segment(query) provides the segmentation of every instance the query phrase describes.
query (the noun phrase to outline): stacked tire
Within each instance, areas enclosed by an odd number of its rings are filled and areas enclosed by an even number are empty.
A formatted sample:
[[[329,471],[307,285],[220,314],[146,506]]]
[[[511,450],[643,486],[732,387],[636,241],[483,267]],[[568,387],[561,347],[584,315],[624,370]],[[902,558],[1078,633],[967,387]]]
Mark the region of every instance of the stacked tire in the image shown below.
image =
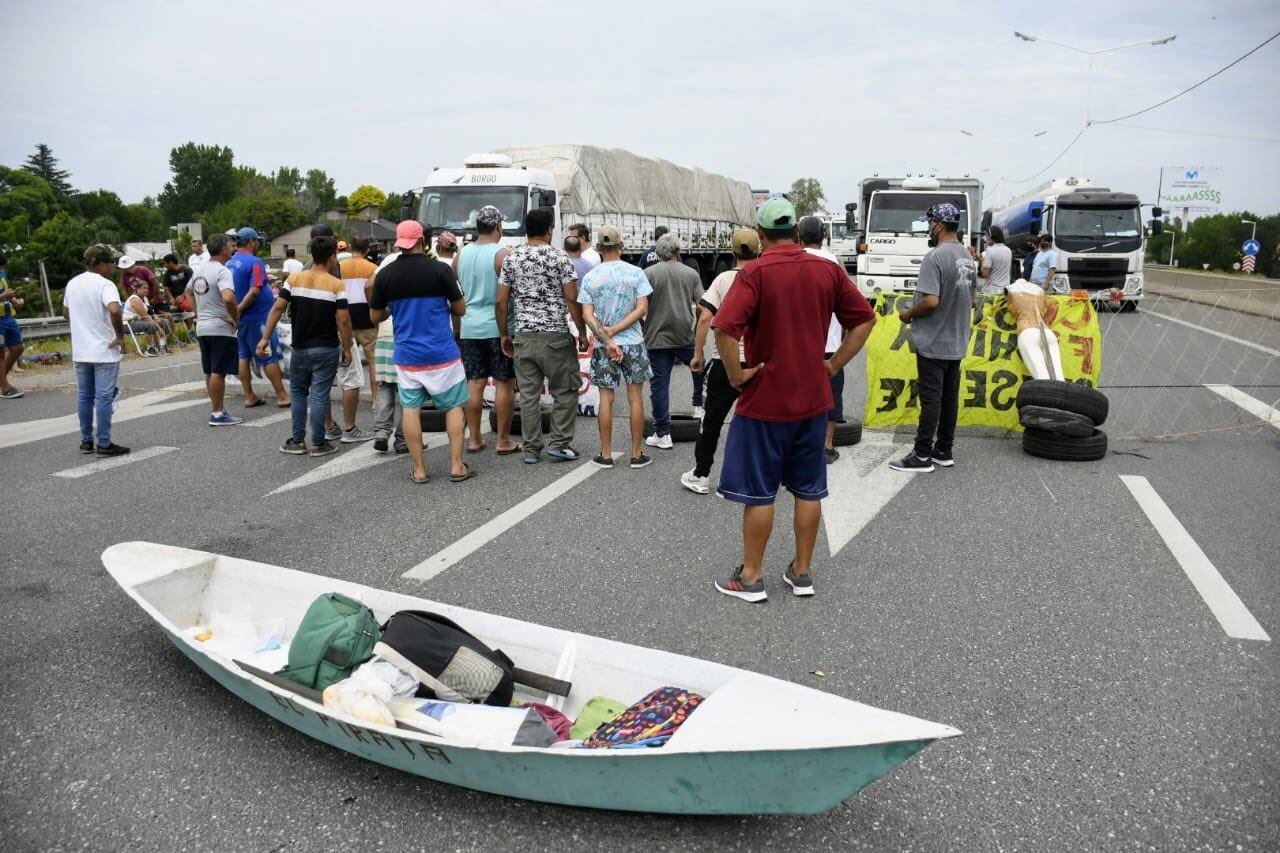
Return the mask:
[[[1109,402],[1106,396],[1095,389],[1062,380],[1030,380],[1023,383],[1016,398],[1020,421],[1024,428],[1023,451],[1033,456],[1060,461],[1095,461],[1105,457],[1107,450],[1107,434],[1099,428],[1105,422],[1109,412]]]

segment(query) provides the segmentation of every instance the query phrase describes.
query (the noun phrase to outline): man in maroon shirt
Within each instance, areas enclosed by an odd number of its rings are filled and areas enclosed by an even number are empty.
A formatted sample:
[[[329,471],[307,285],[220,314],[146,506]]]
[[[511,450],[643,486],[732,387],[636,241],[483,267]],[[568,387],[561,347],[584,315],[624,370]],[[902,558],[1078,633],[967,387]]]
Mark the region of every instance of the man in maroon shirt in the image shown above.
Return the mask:
[[[803,250],[799,244],[796,211],[788,199],[770,199],[757,210],[757,229],[764,247],[761,257],[743,267],[713,321],[717,348],[731,384],[742,391],[727,440],[718,494],[744,505],[744,564],[714,582],[718,591],[753,602],[767,599],[762,574],[764,554],[773,527],[774,503],[779,486],[785,486],[794,495],[796,556],[782,577],[796,595],[814,595],[810,566],[821,514],[821,500],[827,496],[825,441],[827,413],[834,407],[829,377],[840,371],[864,345],[875,322],[874,312],[839,266]],[[825,361],[826,333],[833,313],[847,333],[838,351]],[[745,368],[739,364],[738,341],[745,336]]]

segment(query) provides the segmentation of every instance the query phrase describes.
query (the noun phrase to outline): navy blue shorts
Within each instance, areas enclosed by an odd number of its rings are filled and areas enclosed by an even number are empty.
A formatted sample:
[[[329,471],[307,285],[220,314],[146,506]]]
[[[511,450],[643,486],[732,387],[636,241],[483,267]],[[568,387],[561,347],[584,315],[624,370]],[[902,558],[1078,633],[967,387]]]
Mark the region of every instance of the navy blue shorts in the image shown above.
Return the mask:
[[[21,329],[14,317],[4,315],[0,315],[0,347],[17,347],[22,345],[23,341],[21,333]]]
[[[830,385],[833,395],[834,407],[828,414],[828,422],[845,423],[843,403],[843,396],[845,380],[843,367],[840,372],[830,378]],[[825,358],[829,360],[835,353],[826,353]]]
[[[205,375],[236,375],[238,371],[238,346],[236,337],[211,335],[198,337],[200,349],[202,370]]]
[[[772,422],[736,415],[731,423],[725,448],[718,494],[723,498],[748,505],[768,505],[774,503],[779,486],[784,486],[799,500],[817,501],[828,497],[825,446],[827,414],[823,413],[802,421],[788,422]]]

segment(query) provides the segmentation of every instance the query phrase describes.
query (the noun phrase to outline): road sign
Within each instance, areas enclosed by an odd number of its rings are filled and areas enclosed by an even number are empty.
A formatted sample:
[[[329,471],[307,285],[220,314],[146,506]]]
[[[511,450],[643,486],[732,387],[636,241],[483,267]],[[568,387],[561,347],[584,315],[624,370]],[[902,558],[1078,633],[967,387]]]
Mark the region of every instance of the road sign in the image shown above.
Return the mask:
[[[1242,249],[1243,253],[1248,256],[1255,256],[1261,252],[1261,243],[1255,239],[1249,239],[1244,242]]]
[[[1254,255],[1246,255],[1243,259],[1240,265],[1243,271],[1250,274],[1254,272],[1256,259]]]

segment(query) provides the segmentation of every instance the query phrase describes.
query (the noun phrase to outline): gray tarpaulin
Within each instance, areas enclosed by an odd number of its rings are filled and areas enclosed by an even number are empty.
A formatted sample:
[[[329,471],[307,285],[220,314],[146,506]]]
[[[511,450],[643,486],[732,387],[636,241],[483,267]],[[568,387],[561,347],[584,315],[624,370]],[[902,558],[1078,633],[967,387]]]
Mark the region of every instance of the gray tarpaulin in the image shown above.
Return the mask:
[[[498,149],[513,158],[513,166],[544,169],[555,176],[562,212],[576,214],[630,213],[746,224],[754,222],[754,208],[750,185],[693,167],[680,166],[665,160],[640,156],[621,149],[566,144]]]

